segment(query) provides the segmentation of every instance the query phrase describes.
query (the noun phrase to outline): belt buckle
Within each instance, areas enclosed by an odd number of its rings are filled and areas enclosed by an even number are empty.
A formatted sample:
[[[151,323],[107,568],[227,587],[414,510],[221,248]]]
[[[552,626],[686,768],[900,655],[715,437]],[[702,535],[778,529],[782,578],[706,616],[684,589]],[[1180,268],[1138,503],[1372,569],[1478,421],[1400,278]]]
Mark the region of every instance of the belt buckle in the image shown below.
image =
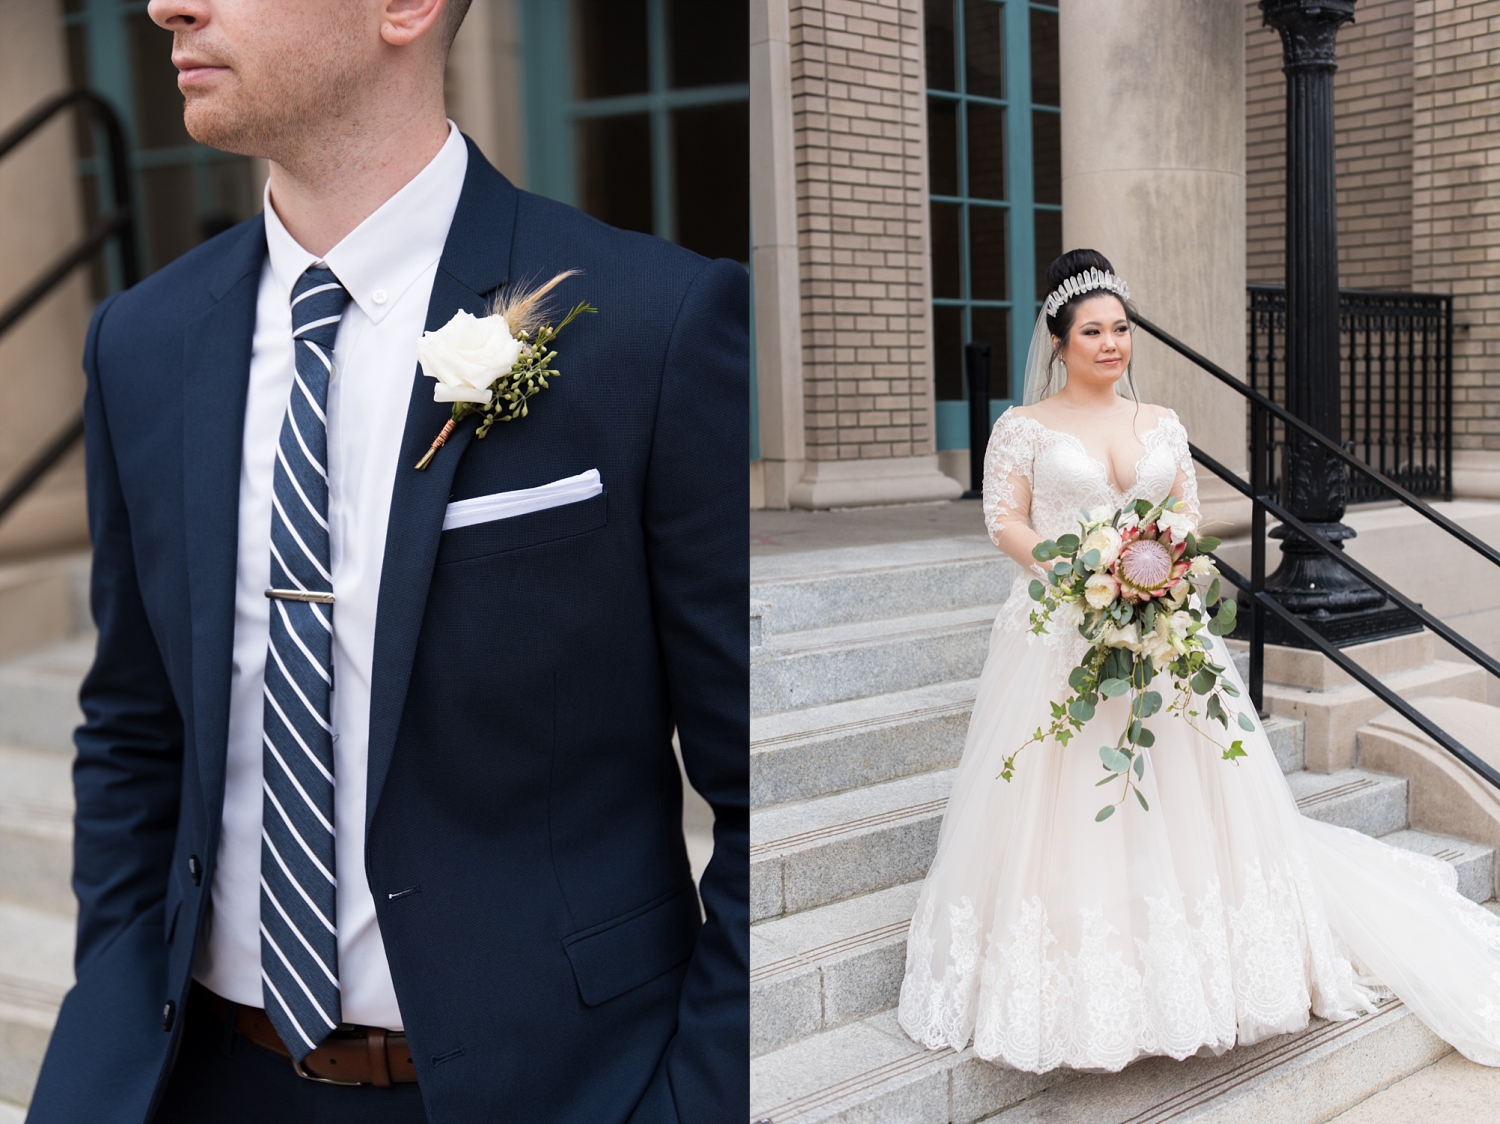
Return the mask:
[[[339,1086],[359,1086],[367,1083],[358,1081],[346,1081],[318,1076],[308,1071],[303,1063],[294,1058],[291,1061],[292,1067],[298,1076],[309,1081]]]

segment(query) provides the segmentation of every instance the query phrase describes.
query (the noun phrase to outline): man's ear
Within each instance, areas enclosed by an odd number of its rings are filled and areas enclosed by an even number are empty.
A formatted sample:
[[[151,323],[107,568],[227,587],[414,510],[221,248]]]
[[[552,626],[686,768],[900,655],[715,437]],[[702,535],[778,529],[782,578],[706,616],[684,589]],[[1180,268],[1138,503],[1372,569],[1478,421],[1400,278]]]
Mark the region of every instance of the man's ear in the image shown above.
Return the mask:
[[[399,47],[406,46],[427,35],[437,34],[445,15],[448,0],[383,0],[381,7],[381,37],[387,44]]]

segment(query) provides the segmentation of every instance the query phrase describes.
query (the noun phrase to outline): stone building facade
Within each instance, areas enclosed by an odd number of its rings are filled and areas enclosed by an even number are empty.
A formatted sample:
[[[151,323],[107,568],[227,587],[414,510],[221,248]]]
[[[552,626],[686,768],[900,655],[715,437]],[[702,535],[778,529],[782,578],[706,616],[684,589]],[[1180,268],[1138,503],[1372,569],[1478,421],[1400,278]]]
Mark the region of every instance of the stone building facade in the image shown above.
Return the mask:
[[[959,404],[932,400],[933,229],[921,197],[931,194],[932,139],[922,125],[923,62],[932,65],[921,0],[754,0],[752,27],[752,93],[752,208],[756,255],[758,460],[752,460],[752,506],[822,507],[939,498],[968,483],[968,451],[943,440],[943,410]],[[1093,245],[1107,253],[1129,280],[1142,312],[1234,373],[1245,370],[1244,283],[1279,284],[1284,271],[1285,91],[1280,38],[1263,21],[1257,0],[1059,0],[1058,13],[1062,132],[1062,225],[1066,245]],[[1345,288],[1443,293],[1454,297],[1454,484],[1459,495],[1500,497],[1500,4],[1495,0],[1358,0],[1354,21],[1339,31],[1336,109],[1340,283]],[[1245,460],[1237,404],[1149,340],[1138,338],[1138,376],[1147,394],[1177,409],[1204,447],[1232,466]],[[947,490],[932,483],[932,456],[953,482]],[[1015,385],[994,396],[992,414],[1014,400]]]
[[[762,456],[752,469],[752,505],[825,507],[949,498],[961,490],[938,470],[934,439],[928,264],[925,104],[920,0],[794,0],[754,6],[752,18],[752,120],[774,116],[784,148],[752,161],[752,169],[770,169],[752,195],[757,307],[793,301],[786,320],[758,314]],[[779,270],[769,249],[784,227],[786,262]]]
[[[1489,0],[1359,0],[1353,22],[1338,33],[1339,69],[1335,77],[1340,275],[1342,287],[1449,294],[1454,298],[1454,484],[1457,495],[1500,497],[1500,107],[1500,5]],[[1277,37],[1262,26],[1257,0],[1245,0],[1247,137],[1247,275],[1252,282],[1280,283],[1284,256],[1284,87]]]

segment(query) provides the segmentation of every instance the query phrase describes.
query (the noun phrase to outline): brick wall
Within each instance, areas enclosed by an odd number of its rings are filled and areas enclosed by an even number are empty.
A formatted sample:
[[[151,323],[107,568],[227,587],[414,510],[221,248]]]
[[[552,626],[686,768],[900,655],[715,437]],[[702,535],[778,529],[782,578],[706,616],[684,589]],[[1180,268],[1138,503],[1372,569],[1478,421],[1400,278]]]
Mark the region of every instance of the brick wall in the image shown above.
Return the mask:
[[[1413,56],[1414,0],[1359,0],[1354,22],[1339,29],[1335,88],[1340,284],[1352,288],[1411,289],[1412,285]],[[1280,35],[1264,25],[1257,0],[1246,0],[1247,222],[1247,276],[1252,283],[1281,283],[1284,277],[1285,139],[1285,86]]]
[[[1455,448],[1500,450],[1500,273],[1500,100],[1500,2],[1479,0],[1415,0],[1413,270],[1414,288],[1454,295]]]
[[[921,0],[791,0],[790,18],[803,332],[807,457],[814,461],[913,456],[934,452],[928,309],[924,91]]]

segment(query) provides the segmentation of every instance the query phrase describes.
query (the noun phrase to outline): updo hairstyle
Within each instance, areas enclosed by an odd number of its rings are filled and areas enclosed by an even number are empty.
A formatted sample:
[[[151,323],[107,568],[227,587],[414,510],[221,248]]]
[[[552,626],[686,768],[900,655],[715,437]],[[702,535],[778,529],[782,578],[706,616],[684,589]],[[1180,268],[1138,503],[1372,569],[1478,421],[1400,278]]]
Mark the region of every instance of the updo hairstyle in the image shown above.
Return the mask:
[[[1122,305],[1128,322],[1133,329],[1136,318],[1132,303],[1107,290],[1097,289],[1076,295],[1064,302],[1054,315],[1045,316],[1049,334],[1058,341],[1053,347],[1052,362],[1061,362],[1062,353],[1066,348],[1080,303],[1100,295],[1114,296]],[[1068,251],[1053,261],[1046,271],[1045,290],[1040,296],[1043,301],[1060,288],[1065,281],[1092,268],[1102,272],[1115,273],[1111,262],[1097,250],[1082,248]],[[1135,398],[1135,391],[1131,369],[1127,367],[1125,374],[1126,384]],[[1050,388],[1051,380],[1051,367],[1049,363],[1048,383]]]

